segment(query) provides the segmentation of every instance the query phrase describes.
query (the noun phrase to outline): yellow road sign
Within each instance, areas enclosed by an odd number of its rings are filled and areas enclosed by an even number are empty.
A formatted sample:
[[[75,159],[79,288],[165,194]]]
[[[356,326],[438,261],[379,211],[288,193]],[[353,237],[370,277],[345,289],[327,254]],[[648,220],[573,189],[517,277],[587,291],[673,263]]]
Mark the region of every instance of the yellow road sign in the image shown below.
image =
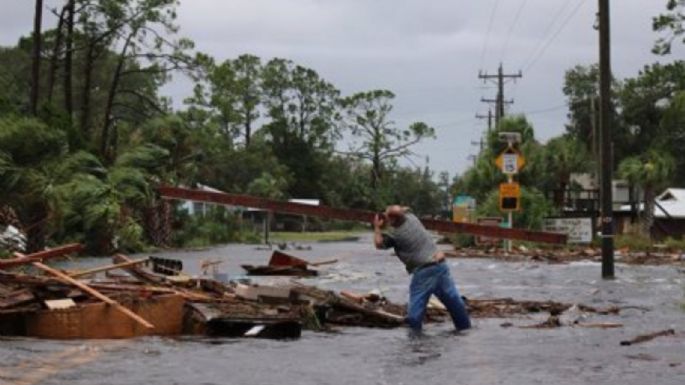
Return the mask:
[[[518,173],[524,166],[526,162],[522,154],[517,150],[511,147],[509,147],[504,151],[495,159],[495,163],[500,170],[505,174],[509,175]]]
[[[504,183],[500,184],[499,191],[499,205],[501,211],[520,211],[520,187],[519,183],[515,182],[510,183]]]

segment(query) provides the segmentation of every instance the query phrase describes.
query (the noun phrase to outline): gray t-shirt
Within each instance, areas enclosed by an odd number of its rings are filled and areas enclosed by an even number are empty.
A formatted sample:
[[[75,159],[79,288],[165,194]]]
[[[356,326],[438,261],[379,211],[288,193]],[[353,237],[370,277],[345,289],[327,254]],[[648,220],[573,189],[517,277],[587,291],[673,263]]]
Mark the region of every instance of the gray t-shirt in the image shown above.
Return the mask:
[[[389,233],[383,233],[383,241],[381,248],[387,249],[393,247],[398,257],[405,265],[407,272],[410,274],[418,267],[432,261],[433,256],[437,251],[437,246],[418,218],[414,214],[406,213],[405,220],[400,226],[392,229]]]

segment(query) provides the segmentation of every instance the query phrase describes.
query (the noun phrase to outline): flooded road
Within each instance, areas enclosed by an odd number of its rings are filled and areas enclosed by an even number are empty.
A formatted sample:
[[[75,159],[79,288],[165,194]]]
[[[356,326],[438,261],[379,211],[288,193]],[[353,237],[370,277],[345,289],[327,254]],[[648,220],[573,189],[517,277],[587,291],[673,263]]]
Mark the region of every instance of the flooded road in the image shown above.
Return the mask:
[[[301,340],[279,341],[247,339],[169,338],[149,337],[123,341],[54,341],[8,338],[0,338],[0,384],[165,384],[234,384],[238,385],[299,384],[514,384],[685,384],[685,274],[674,267],[626,266],[617,264],[615,281],[601,280],[599,264],[587,262],[558,265],[527,263],[503,263],[485,259],[451,260],[449,264],[462,295],[473,298],[510,297],[519,300],[551,300],[597,306],[635,306],[613,316],[592,315],[586,322],[615,322],[623,324],[623,328],[601,329],[566,327],[550,329],[523,329],[516,327],[536,323],[547,317],[544,313],[534,318],[474,319],[475,327],[464,335],[451,334],[451,323],[426,325],[425,337],[409,338],[405,329],[388,330],[345,328],[336,333],[304,332]],[[406,302],[408,278],[401,264],[387,252],[373,250],[367,235],[359,242],[311,243],[311,250],[290,251],[311,261],[337,258],[339,263],[320,267],[323,276],[299,281],[323,287],[361,292],[377,289],[393,301]],[[183,259],[185,271],[198,275],[201,259],[223,260],[220,270],[233,278],[243,278],[240,263],[264,264],[272,252],[256,249],[254,245],[230,245],[202,251],[165,252],[154,255]],[[679,334],[631,346],[619,346],[620,341],[671,327]],[[84,267],[105,264],[105,259],[85,259],[79,262]],[[286,281],[290,278],[262,278],[254,282]]]

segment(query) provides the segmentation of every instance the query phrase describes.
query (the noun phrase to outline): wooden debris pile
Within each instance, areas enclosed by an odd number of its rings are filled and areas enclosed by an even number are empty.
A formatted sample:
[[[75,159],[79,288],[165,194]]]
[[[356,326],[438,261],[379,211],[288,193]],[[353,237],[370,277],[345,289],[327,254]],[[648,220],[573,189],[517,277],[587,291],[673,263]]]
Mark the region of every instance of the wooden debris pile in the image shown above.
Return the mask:
[[[336,326],[349,326],[390,328],[403,326],[406,313],[406,305],[391,302],[379,293],[358,294],[347,291],[337,292],[295,283],[279,286],[255,285],[233,282],[227,284],[213,279],[191,277],[183,274],[181,261],[153,258],[131,259],[124,255],[113,256],[113,264],[78,272],[57,270],[44,264],[45,260],[80,251],[80,245],[68,245],[42,252],[0,261],[0,335],[17,335],[50,338],[126,338],[147,335],[169,335],[196,334],[216,336],[274,338],[298,338],[302,329],[326,330]],[[555,327],[571,323],[560,319],[573,311],[605,315],[618,314],[621,309],[616,307],[602,309],[551,301],[519,301],[509,298],[493,299],[467,299],[466,303],[472,318],[509,318],[549,312],[550,318],[541,324],[523,327]],[[450,318],[438,301],[431,300],[425,322],[441,322]],[[22,266],[32,266],[37,273],[29,274],[10,270]],[[617,327],[607,324],[584,324],[575,320],[574,325],[588,327]],[[112,274],[113,270],[124,270],[126,274]]]
[[[326,329],[330,325],[347,325],[375,327],[393,327],[403,325],[403,315],[383,310],[384,306],[401,308],[386,301],[359,303],[332,292],[306,286],[295,285],[282,287],[249,285],[235,283],[227,284],[211,279],[189,277],[182,273],[180,261],[149,258],[133,260],[123,255],[113,256],[113,264],[83,271],[73,272],[57,270],[46,265],[41,261],[81,251],[80,245],[69,245],[43,252],[0,261],[0,334],[60,338],[121,338],[149,335],[205,334],[235,337],[298,338],[303,327],[318,330]],[[14,272],[12,268],[30,266],[37,269],[36,273]],[[112,270],[124,270],[127,274],[112,275]]]
[[[511,298],[498,298],[494,299],[467,299],[467,305],[471,316],[477,318],[506,318],[518,315],[547,312],[553,315],[559,315],[576,305],[581,312],[606,315],[611,314],[618,314],[621,309],[615,306],[607,308],[597,308],[581,304],[577,305],[552,301],[515,300]]]
[[[601,250],[596,248],[572,249],[530,249],[524,246],[520,246],[509,252],[500,248],[461,248],[446,252],[447,257],[458,258],[487,258],[510,262],[533,262],[556,263],[567,263],[581,261],[601,261]],[[657,251],[635,251],[625,248],[616,251],[616,258],[617,262],[635,265],[664,265],[677,264],[685,265],[685,254],[677,252]]]

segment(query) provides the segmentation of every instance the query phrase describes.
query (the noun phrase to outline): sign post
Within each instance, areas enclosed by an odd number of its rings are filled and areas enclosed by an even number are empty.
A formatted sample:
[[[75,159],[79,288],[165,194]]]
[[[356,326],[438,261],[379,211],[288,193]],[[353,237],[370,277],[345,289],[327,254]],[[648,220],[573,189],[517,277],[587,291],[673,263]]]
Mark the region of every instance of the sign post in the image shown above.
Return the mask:
[[[508,143],[508,147],[495,159],[495,163],[500,170],[507,176],[507,183],[501,184],[499,193],[500,211],[508,212],[508,228],[513,228],[513,211],[520,211],[520,185],[513,180],[513,176],[519,172],[525,165],[525,159],[514,146],[520,139],[520,135],[516,133],[501,133],[506,139]],[[506,250],[511,253],[511,241],[506,240]]]

